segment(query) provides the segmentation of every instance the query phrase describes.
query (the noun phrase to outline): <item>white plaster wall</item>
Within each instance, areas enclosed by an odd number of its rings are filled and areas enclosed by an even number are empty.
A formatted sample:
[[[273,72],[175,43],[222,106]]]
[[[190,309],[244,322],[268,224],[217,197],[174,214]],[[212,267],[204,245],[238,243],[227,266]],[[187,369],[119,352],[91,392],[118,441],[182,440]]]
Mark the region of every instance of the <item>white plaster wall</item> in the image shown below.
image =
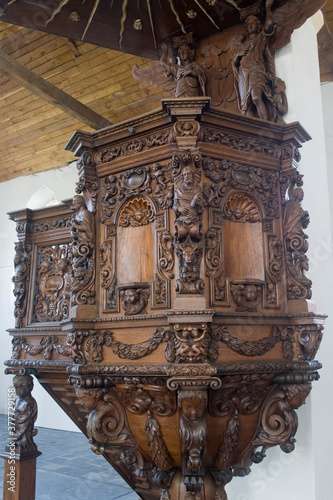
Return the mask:
[[[291,43],[278,52],[276,59],[276,74],[286,82],[289,107],[289,112],[285,118],[286,122],[299,121],[312,137],[312,141],[304,145],[301,151],[302,157],[299,170],[304,176],[304,193],[303,208],[309,211],[311,219],[310,225],[306,231],[309,236],[310,248],[308,254],[310,261],[310,271],[308,275],[313,281],[313,300],[317,305],[317,310],[328,314],[333,318],[333,269],[329,190],[330,185],[332,195],[333,173],[329,177],[326,165],[325,142],[316,34],[316,29],[312,20],[308,20],[306,24],[292,35]],[[332,355],[333,341],[330,335],[332,319],[328,318],[325,330],[325,336],[317,358],[324,363],[320,381],[314,383],[312,394],[306,405],[298,410],[299,426],[295,451],[289,455],[284,454],[279,448],[268,450],[266,459],[260,465],[253,465],[251,474],[245,478],[236,478],[226,487],[230,500],[324,500],[333,500],[333,488],[331,476],[330,453],[332,446],[331,416],[333,411],[333,401],[331,383],[333,379]],[[330,165],[333,159],[333,85],[323,89],[325,115],[330,155]]]
[[[13,286],[11,279],[13,275],[14,241],[17,242],[15,223],[9,220],[7,213],[22,208],[42,208],[47,202],[57,200],[57,202],[75,195],[75,184],[78,180],[76,162],[67,167],[38,174],[21,177],[4,183],[0,183],[0,198],[1,202],[0,223],[0,354],[0,413],[7,414],[7,389],[11,385],[12,377],[3,374],[4,369],[3,362],[11,357],[11,339],[5,329],[14,327],[14,297],[12,292]],[[35,379],[35,386],[33,394],[38,403],[39,410],[37,426],[68,430],[77,430],[77,428],[68,417],[40,385]]]

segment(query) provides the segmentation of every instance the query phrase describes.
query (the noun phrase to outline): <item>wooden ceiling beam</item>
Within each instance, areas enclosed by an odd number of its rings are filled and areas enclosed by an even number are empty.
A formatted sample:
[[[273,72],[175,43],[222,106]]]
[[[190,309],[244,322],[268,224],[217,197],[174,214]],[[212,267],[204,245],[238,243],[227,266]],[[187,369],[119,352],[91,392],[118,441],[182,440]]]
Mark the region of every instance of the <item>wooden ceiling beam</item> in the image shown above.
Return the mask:
[[[96,130],[112,125],[112,123],[77,100],[27,68],[8,55],[0,51],[0,71],[9,78],[43,99],[55,106],[61,109],[81,122]]]

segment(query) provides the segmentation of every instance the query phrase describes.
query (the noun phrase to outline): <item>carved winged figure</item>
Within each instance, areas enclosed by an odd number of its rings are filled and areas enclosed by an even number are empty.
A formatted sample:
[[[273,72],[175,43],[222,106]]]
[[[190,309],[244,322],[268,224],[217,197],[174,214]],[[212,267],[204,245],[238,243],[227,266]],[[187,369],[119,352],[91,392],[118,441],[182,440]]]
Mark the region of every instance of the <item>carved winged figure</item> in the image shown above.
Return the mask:
[[[178,48],[178,57],[180,65],[176,64],[175,57],[168,53],[166,45],[162,45],[163,53],[160,62],[153,62],[146,68],[133,67],[133,75],[138,82],[162,86],[163,90],[176,97],[181,97],[205,95],[212,98],[212,106],[222,109],[234,110],[236,99],[240,111],[244,114],[271,121],[279,122],[288,109],[284,82],[275,75],[274,52],[289,43],[292,32],[298,28],[324,5],[325,0],[289,0],[280,7],[273,9],[274,0],[258,0],[249,7],[240,9],[240,19],[245,25],[237,27],[235,36],[220,34],[210,38],[208,42],[201,41],[196,60],[194,56],[194,51],[192,33],[173,39],[175,47]]]
[[[201,95],[205,95],[205,89],[206,77],[204,69],[200,64],[194,61],[195,50],[193,42],[193,33],[182,36],[173,38],[174,47],[178,49],[178,57],[180,64],[177,63],[177,58],[173,55],[169,56],[168,46],[164,43],[160,44],[163,52],[159,63],[151,63],[148,67],[141,69],[135,64],[133,71],[134,78],[138,81],[144,83],[148,82],[154,85],[162,85],[163,89],[177,97],[196,97]]]

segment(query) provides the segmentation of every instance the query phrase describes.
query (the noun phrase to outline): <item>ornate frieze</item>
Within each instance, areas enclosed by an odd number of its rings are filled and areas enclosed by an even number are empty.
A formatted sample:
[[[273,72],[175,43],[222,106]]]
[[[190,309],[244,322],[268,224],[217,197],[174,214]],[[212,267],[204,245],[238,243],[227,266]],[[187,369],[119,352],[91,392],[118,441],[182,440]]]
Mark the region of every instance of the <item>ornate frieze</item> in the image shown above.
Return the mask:
[[[28,344],[26,337],[22,336],[23,337],[14,337],[12,341],[12,359],[20,359],[22,351],[30,356],[34,356],[42,354],[45,360],[51,360],[54,352],[64,356],[71,356],[72,352],[71,348],[69,346],[60,344],[57,336],[49,336],[41,338],[39,344]]]

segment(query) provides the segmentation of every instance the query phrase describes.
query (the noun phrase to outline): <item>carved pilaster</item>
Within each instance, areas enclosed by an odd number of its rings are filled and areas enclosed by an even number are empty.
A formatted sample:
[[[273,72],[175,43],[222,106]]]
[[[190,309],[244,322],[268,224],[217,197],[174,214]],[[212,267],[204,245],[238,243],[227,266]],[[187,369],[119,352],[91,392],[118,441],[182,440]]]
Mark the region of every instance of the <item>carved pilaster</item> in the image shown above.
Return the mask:
[[[73,207],[75,212],[70,221],[72,240],[69,259],[72,264],[73,274],[71,285],[72,299],[72,305],[95,304],[95,285],[94,281],[95,273],[95,227],[94,218],[92,214],[86,207],[83,197],[80,194],[73,197]]]
[[[29,280],[31,255],[32,246],[24,242],[19,242],[15,244],[14,273],[12,280],[14,284],[14,288],[13,292],[15,297],[14,307],[15,325],[16,328],[21,328],[23,325],[23,319],[26,313],[27,297],[27,288]]]
[[[176,283],[176,291],[180,294],[199,294],[203,293],[204,283],[200,276],[200,268],[203,250],[203,236],[201,215],[203,211],[203,197],[201,189],[201,156],[196,152],[188,150],[173,155],[173,168],[172,175],[175,183],[174,208],[176,217],[175,226],[175,247],[179,262],[179,278]]]

